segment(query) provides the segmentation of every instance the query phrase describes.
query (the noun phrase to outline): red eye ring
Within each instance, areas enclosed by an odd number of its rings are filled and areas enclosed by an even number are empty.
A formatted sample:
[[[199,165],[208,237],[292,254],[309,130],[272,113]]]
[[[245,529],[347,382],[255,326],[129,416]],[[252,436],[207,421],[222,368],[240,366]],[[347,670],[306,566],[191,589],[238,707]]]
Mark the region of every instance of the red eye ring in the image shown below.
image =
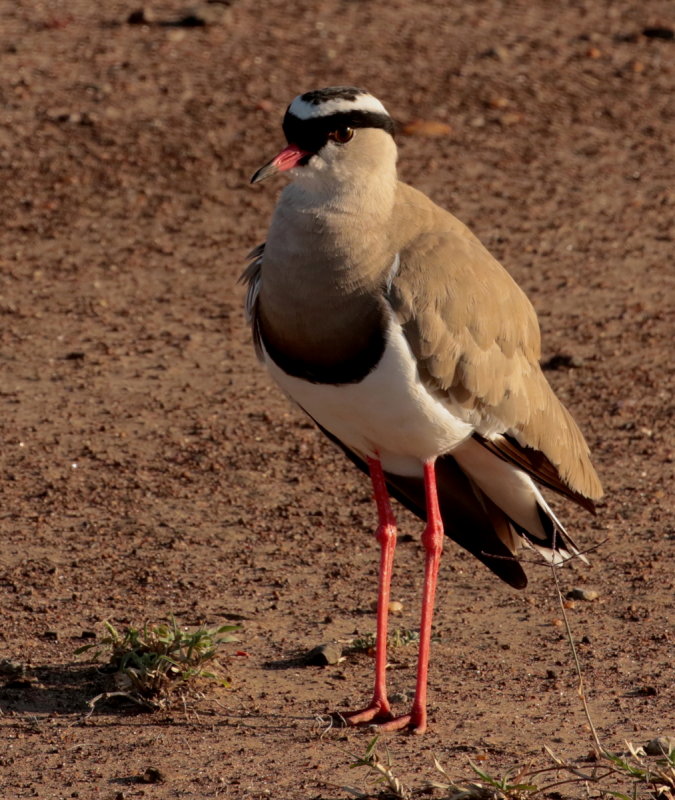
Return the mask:
[[[349,127],[344,127],[331,132],[328,134],[328,138],[340,144],[344,144],[348,142],[353,138],[354,134],[354,129]]]

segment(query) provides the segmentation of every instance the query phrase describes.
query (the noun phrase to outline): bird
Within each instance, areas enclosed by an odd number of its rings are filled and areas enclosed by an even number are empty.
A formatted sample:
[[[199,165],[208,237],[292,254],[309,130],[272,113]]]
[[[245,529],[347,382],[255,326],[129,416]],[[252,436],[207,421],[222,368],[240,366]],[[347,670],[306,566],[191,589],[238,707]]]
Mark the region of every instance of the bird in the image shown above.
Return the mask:
[[[287,145],[250,178],[255,184],[283,172],[291,179],[279,196],[264,243],[253,250],[241,279],[247,285],[246,308],[256,352],[275,382],[371,481],[377,512],[376,537],[380,550],[373,696],[365,708],[340,714],[347,725],[376,726],[378,730],[423,733],[427,727],[427,683],[437,578],[445,534],[509,585],[520,590],[528,584],[520,555],[524,548],[538,552],[548,564],[559,565],[572,558],[586,559],[543,497],[542,486],[593,512],[603,492],[582,433],[549,384],[540,365],[540,331],[535,309],[512,277],[462,222],[398,177],[394,121],[381,101],[364,89],[338,86],[300,93],[288,106],[281,124]],[[386,687],[388,613],[397,527],[391,496],[423,520],[424,574],[415,693],[409,713],[394,716]]]

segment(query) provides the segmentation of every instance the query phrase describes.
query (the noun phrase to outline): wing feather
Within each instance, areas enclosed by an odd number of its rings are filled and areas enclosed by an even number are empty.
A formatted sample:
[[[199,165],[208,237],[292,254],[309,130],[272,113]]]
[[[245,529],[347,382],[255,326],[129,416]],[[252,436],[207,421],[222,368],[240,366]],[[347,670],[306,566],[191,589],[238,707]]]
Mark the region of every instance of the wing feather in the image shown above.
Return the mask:
[[[265,242],[254,248],[247,256],[250,262],[240,277],[238,282],[247,284],[247,291],[245,301],[245,311],[252,330],[252,336],[256,354],[259,360],[263,362],[263,352],[258,321],[258,301],[260,289],[262,261],[265,247]]]
[[[596,499],[602,496],[601,484],[590,461],[588,446],[574,420],[553,392],[540,367],[540,334],[535,309],[509,274],[459,221],[436,206],[434,212],[424,211],[432,223],[401,247],[399,269],[392,281],[388,296],[420,365],[420,375],[427,385],[474,427],[485,443],[507,434],[513,446],[493,445],[501,457],[522,467],[525,460],[529,474],[542,483],[573,497]],[[541,452],[545,462],[522,456],[531,450]],[[414,195],[405,205],[408,211],[417,203]]]

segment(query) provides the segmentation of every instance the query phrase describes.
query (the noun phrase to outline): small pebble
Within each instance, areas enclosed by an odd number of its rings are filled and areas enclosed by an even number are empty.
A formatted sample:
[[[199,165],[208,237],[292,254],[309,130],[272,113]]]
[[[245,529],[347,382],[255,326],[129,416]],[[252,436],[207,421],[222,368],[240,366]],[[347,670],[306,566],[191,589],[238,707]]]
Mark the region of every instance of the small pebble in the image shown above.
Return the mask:
[[[165,776],[163,772],[159,769],[155,767],[148,767],[144,772],[141,777],[141,782],[148,784],[152,784],[161,783],[165,782]]]
[[[542,369],[553,371],[569,368],[579,368],[585,365],[581,357],[564,353],[557,353],[542,363]]]
[[[599,596],[599,591],[577,587],[567,593],[567,598],[575,600],[590,601],[596,600]]]
[[[488,106],[493,109],[504,109],[510,105],[508,98],[501,96],[496,96],[491,98],[487,102]]]
[[[642,34],[648,38],[654,38],[666,40],[671,40],[675,39],[675,31],[672,27],[658,26],[653,27],[647,27],[642,30]]]
[[[14,676],[25,674],[25,665],[20,662],[7,659],[0,659],[0,675]]]
[[[503,62],[507,62],[509,59],[509,53],[506,47],[499,46],[495,46],[497,47],[492,47],[480,53],[480,58],[492,58],[499,61]]]
[[[675,739],[670,737],[658,737],[651,740],[644,746],[644,750],[647,755],[654,756],[658,756],[669,755],[675,747]]]
[[[318,645],[310,650],[306,655],[304,661],[309,665],[317,665],[321,666],[337,664],[342,656],[342,649],[340,645],[334,642]]]
[[[151,8],[145,7],[147,8],[140,8],[133,11],[127,16],[127,24],[134,25],[153,24],[156,20],[155,15]]]
[[[507,112],[502,114],[499,118],[499,122],[503,125],[508,126],[515,125],[519,123],[524,119],[523,114],[516,112]]]
[[[393,614],[398,615],[402,614],[403,610],[403,603],[399,601],[389,601],[388,607],[389,613]]]

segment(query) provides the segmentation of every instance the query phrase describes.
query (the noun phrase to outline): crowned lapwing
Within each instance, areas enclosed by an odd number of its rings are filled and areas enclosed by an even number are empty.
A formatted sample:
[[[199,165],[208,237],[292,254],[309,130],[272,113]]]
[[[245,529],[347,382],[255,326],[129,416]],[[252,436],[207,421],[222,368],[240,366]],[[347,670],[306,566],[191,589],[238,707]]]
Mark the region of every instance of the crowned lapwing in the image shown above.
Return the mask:
[[[257,353],[277,383],[372,481],[379,520],[376,537],[381,545],[374,696],[367,708],[343,715],[349,724],[377,723],[383,731],[408,728],[420,734],[426,727],[426,691],[433,606],[444,532],[510,585],[522,589],[528,582],[517,554],[526,545],[555,565],[579,553],[539,490],[544,485],[591,511],[603,492],[582,433],[550,387],[540,367],[540,333],[534,309],[514,280],[462,223],[418,191],[397,180],[394,123],[381,102],[363,89],[336,87],[301,94],[289,105],[282,124],[288,145],[253,176],[252,183],[287,170],[293,181],[283,190],[272,218],[266,243],[255,249],[244,277],[248,282],[247,306]],[[387,619],[397,527],[388,496],[392,495],[427,523],[422,536],[425,562],[416,692],[410,713],[393,718],[385,687]]]

